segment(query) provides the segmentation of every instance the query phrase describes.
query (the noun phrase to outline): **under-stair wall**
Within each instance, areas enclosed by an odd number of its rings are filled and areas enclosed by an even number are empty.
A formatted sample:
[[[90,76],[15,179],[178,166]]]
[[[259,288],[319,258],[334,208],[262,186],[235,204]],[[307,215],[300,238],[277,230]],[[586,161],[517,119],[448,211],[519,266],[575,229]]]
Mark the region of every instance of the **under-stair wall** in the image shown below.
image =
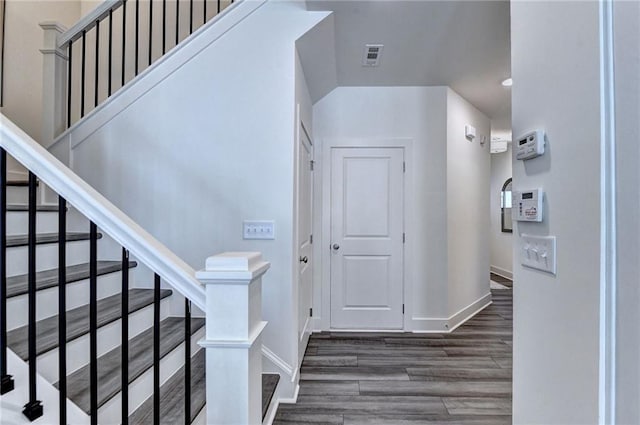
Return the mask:
[[[263,317],[270,323],[264,333],[263,342],[280,371],[295,377],[298,346],[294,337],[296,313],[292,295],[293,273],[293,215],[295,107],[295,40],[327,16],[327,12],[307,12],[304,2],[246,1],[238,4],[213,25],[205,26],[188,42],[176,49],[62,135],[50,150],[63,160],[67,160],[73,170],[195,268],[218,244],[227,250],[260,251],[273,266],[263,280]],[[242,220],[274,220],[276,239],[259,241],[242,240]]]

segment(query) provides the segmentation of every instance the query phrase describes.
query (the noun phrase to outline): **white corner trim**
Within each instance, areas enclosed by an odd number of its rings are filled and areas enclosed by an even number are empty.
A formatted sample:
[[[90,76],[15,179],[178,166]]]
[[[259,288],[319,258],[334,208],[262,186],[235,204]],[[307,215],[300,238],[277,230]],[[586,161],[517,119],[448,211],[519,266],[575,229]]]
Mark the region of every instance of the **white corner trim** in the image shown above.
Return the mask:
[[[412,318],[412,332],[417,333],[451,333],[456,329],[492,303],[491,297],[491,293],[488,293],[457,312],[448,318],[442,318],[416,317]]]
[[[513,280],[513,272],[503,268],[501,268],[497,266],[491,265],[489,270],[493,273],[508,279]]]
[[[457,328],[463,324],[492,303],[492,296],[490,292],[489,292],[474,302],[470,304],[466,307],[460,310],[449,318],[449,332],[453,332]]]
[[[288,377],[291,378],[294,374],[294,368],[278,356],[272,351],[264,345],[262,345],[262,355],[270,361]]]
[[[189,299],[201,310],[205,311],[205,289],[195,277],[195,270],[139,225],[107,199],[57,159],[5,116],[0,113],[0,145],[23,166],[37,175],[42,182],[65,199],[72,206],[95,224],[119,244],[129,250],[139,261],[162,277],[167,283]]]
[[[244,340],[220,340],[204,339],[198,342],[199,345],[204,348],[228,348],[233,349],[242,348],[244,349],[252,347],[260,336],[268,323],[267,321],[262,321],[253,329],[250,334],[248,339]]]

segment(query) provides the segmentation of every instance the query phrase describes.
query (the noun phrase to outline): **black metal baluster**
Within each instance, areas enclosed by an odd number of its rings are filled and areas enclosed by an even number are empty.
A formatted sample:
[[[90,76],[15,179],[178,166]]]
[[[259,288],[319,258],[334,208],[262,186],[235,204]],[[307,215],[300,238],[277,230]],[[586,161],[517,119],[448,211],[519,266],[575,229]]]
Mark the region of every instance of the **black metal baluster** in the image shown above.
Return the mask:
[[[162,9],[163,7],[163,15],[162,34],[162,50],[163,56],[166,52],[166,0],[163,0]]]
[[[8,375],[7,364],[7,346],[6,342],[7,332],[7,327],[6,323],[7,317],[6,310],[7,282],[6,259],[6,236],[7,230],[6,221],[7,175],[7,158],[6,151],[0,147],[0,280],[1,278],[0,287],[0,355],[0,365],[1,381],[0,394],[5,394],[13,390],[15,385],[12,375]]]
[[[138,61],[139,63],[139,0],[136,0],[135,17],[135,53],[134,57],[135,63],[135,76],[139,75],[138,74],[139,66]]]
[[[124,86],[125,82],[125,70],[126,48],[126,16],[127,2],[128,1],[124,0],[122,6],[122,65],[121,82],[121,86]]]
[[[86,65],[86,31],[82,30],[82,55],[81,78],[81,87],[80,110],[80,118],[84,117],[85,105],[85,87]]]
[[[108,30],[109,28],[108,37],[108,84],[107,97],[111,96],[112,92],[112,37],[112,33],[113,11],[111,8],[109,11],[109,25]]]
[[[72,61],[73,41],[70,41],[68,45],[68,69],[67,92],[67,128],[71,126],[71,118],[72,110],[71,112],[72,104],[72,66],[73,62]]]
[[[153,332],[154,336],[153,357],[154,390],[153,395],[154,417],[153,421],[154,425],[160,425],[160,300],[160,276],[156,273],[154,277],[154,320]]]
[[[90,275],[89,279],[90,289],[89,295],[90,301],[90,364],[90,419],[91,425],[97,425],[98,421],[98,389],[97,358],[97,227],[95,223],[91,221],[90,226]]]
[[[24,407],[23,414],[32,421],[43,415],[43,408],[41,401],[37,400],[36,363],[37,352],[36,347],[36,197],[36,176],[31,172],[29,172],[28,217],[28,340],[29,342],[28,347],[29,391],[29,401]]]
[[[217,13],[219,14],[221,10],[221,0],[217,0]]]
[[[149,9],[149,38],[148,43],[149,47],[148,56],[148,66],[150,66],[152,62],[152,50],[153,28],[153,0],[150,0],[149,3],[150,4]]]
[[[203,0],[203,24],[207,22],[207,0]]]
[[[184,365],[185,377],[184,383],[185,389],[185,403],[184,407],[185,413],[185,425],[189,425],[191,422],[191,303],[185,296],[185,367]]]
[[[175,41],[175,45],[178,45],[179,41],[179,16],[180,4],[180,0],[176,0],[176,26]]]
[[[99,49],[100,27],[100,21],[98,20],[95,27],[96,32],[95,51],[95,75],[94,98],[94,107],[97,107],[98,103],[98,95],[99,87],[98,89],[99,79]]]
[[[122,248],[122,281],[121,300],[122,322],[122,340],[121,345],[122,349],[121,353],[122,371],[121,390],[122,402],[121,425],[128,425],[128,387],[129,383],[128,364],[128,333],[129,287],[129,252],[124,248]]]
[[[59,382],[60,424],[67,424],[67,412],[66,408],[67,390],[66,346],[66,281],[66,201],[63,197],[59,196],[58,209],[58,261],[58,290],[59,294],[58,301],[58,337],[59,375]]]
[[[190,24],[189,29],[190,27],[189,34],[191,34],[193,33],[193,0],[190,0]]]

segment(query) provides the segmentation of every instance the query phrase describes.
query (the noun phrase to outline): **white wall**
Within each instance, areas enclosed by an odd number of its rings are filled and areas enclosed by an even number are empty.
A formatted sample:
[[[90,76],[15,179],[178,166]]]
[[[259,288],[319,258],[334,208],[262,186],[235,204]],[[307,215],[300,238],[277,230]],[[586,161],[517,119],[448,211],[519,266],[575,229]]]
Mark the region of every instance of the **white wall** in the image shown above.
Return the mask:
[[[447,172],[446,176],[448,259],[449,317],[469,307],[489,294],[489,230],[490,226],[488,189],[490,185],[490,120],[455,92],[448,88],[447,93]],[[476,138],[470,142],[465,136],[465,125],[470,125],[476,128]],[[486,137],[484,146],[479,145],[482,137]]]
[[[4,94],[3,105],[0,111],[20,127],[35,140],[41,142],[42,136],[42,94],[43,72],[43,55],[40,51],[43,47],[44,32],[38,24],[45,21],[57,21],[66,26],[70,26],[80,18],[80,1],[30,1],[10,0],[5,3],[5,39],[3,88]],[[9,169],[13,171],[21,170],[16,164],[9,162]]]
[[[477,144],[463,144],[457,135],[447,136],[448,119],[453,129],[464,137],[464,123],[473,125],[489,136],[489,121],[456,94],[445,87],[338,87],[314,105],[314,131],[316,146],[316,159],[320,165],[315,174],[317,205],[322,199],[321,174],[327,169],[326,158],[317,157],[323,145],[333,143],[337,140],[411,140],[412,156],[406,156],[410,191],[404,199],[410,200],[405,251],[407,269],[406,282],[411,282],[411,287],[404,294],[410,294],[410,299],[405,300],[406,311],[411,317],[410,330],[446,330],[445,325],[451,314],[448,301],[450,280],[448,266],[447,247],[450,242],[447,230],[448,187],[455,188],[460,184],[472,184],[485,199],[488,195],[489,175],[488,146],[481,150]],[[477,252],[468,261],[484,264],[482,283],[488,293],[488,257],[480,259],[484,254]],[[481,200],[477,206],[481,211],[479,220],[488,228],[488,200]],[[474,264],[474,276],[462,285],[475,286],[471,293],[477,293],[477,272]],[[326,269],[320,280],[326,285],[329,273]],[[488,233],[483,243],[483,250],[488,244]],[[457,174],[473,170],[467,177]],[[456,283],[454,288],[466,291]],[[448,166],[453,170],[449,175]],[[448,186],[447,178],[452,180]]]
[[[557,236],[557,277],[519,266],[518,253],[514,250],[514,318],[513,423],[518,424],[585,424],[598,422],[600,209],[600,170],[599,21],[598,2],[511,2],[512,90],[513,133],[518,134],[540,126],[546,130],[548,141],[545,155],[527,162],[513,161],[514,189],[541,187],[547,192],[544,223],[517,223],[514,227],[515,245],[522,233]]]
[[[640,181],[640,27],[640,2],[614,2],[614,20],[615,80],[616,112],[617,178],[618,271],[617,374],[617,424],[640,424],[640,309],[640,276],[640,191],[637,186]]]
[[[491,223],[490,236],[490,244],[491,254],[490,258],[491,270],[506,277],[512,278],[513,258],[513,240],[512,233],[506,233],[502,232],[501,215],[501,191],[504,184],[507,179],[512,177],[512,152],[511,143],[509,142],[507,151],[495,154],[491,154],[491,170],[490,201],[490,219]]]
[[[327,14],[306,12],[301,3],[267,2],[125,109],[82,141],[71,135],[74,145],[72,152],[74,170],[187,262],[197,269],[202,268],[205,257],[221,251],[261,251],[272,266],[263,279],[263,317],[270,322],[264,334],[264,344],[289,366],[294,363],[295,341],[291,337],[295,332],[292,299],[293,198],[295,105],[295,40]],[[246,241],[242,239],[242,220],[274,219],[276,240]],[[93,118],[98,123],[116,103],[100,110]],[[84,135],[85,127],[80,126],[78,132]],[[115,102],[128,100],[121,96]]]

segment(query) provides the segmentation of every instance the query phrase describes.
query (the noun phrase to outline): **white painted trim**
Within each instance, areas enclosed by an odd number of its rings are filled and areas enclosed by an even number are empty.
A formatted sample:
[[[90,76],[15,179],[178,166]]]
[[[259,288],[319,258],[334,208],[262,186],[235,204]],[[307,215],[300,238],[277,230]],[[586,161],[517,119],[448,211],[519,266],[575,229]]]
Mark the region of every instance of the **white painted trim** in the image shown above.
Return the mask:
[[[499,267],[497,266],[491,265],[490,267],[490,271],[495,274],[508,279],[513,280],[513,272]]]
[[[119,244],[125,247],[142,263],[158,274],[170,285],[193,302],[200,310],[205,310],[205,289],[195,277],[195,270],[156,239],[103,196],[63,164],[6,117],[0,114],[0,145],[19,162],[38,176],[40,180],[57,193]]]
[[[63,47],[71,40],[85,30],[91,29],[95,25],[95,21],[107,15],[110,9],[114,9],[120,6],[123,2],[123,0],[105,0],[90,12],[78,21],[70,28],[60,36],[58,43],[59,47]]]
[[[232,340],[220,340],[204,339],[198,342],[198,346],[199,345],[204,348],[228,348],[232,349],[241,348],[249,348],[254,345],[256,341],[261,335],[268,323],[267,321],[261,321],[251,332],[248,338],[249,339],[236,341]]]
[[[616,142],[614,50],[614,13],[612,0],[599,0],[600,38],[600,168],[600,214],[601,218],[600,235],[600,271],[599,340],[598,423],[603,424],[616,423],[616,343],[617,269],[616,234],[617,230],[616,215]]]
[[[414,333],[450,333],[487,307],[492,304],[491,293],[488,293],[457,312],[448,318],[438,318],[418,317],[412,318],[412,328]]]
[[[135,78],[127,83],[110,97],[57,137],[49,149],[53,149],[59,143],[63,144],[68,143],[70,151],[98,130],[179,69],[188,62],[196,57],[199,53],[224,35],[264,4],[268,0],[244,0],[233,4],[182,41],[179,47],[171,50],[153,63]],[[74,157],[70,155],[71,163]]]
[[[492,296],[490,292],[489,292],[474,302],[450,316],[448,326],[449,324],[449,333],[453,332],[456,329],[474,316],[481,311],[487,307],[492,304]]]
[[[262,345],[262,355],[266,358],[279,369],[289,378],[294,375],[293,371],[293,367],[288,364],[287,362],[282,359],[267,347],[264,345]]]
[[[320,245],[321,253],[320,263],[321,271],[321,291],[319,328],[326,331],[331,330],[330,319],[331,302],[330,293],[330,263],[331,259],[330,252],[326,248],[331,244],[330,201],[330,186],[331,178],[330,171],[331,149],[351,147],[394,148],[400,147],[404,149],[404,160],[406,164],[406,170],[404,174],[404,201],[403,222],[406,241],[403,247],[403,301],[405,305],[405,312],[402,331],[411,330],[413,325],[411,318],[413,309],[411,301],[413,292],[412,269],[412,258],[406,253],[413,252],[414,238],[412,215],[413,211],[413,168],[418,165],[414,163],[413,146],[414,138],[326,138],[321,140],[322,150],[322,157],[316,160],[316,164],[322,175],[320,183],[321,200],[320,214],[315,214],[317,222],[321,225]],[[383,330],[389,332],[394,330]]]

